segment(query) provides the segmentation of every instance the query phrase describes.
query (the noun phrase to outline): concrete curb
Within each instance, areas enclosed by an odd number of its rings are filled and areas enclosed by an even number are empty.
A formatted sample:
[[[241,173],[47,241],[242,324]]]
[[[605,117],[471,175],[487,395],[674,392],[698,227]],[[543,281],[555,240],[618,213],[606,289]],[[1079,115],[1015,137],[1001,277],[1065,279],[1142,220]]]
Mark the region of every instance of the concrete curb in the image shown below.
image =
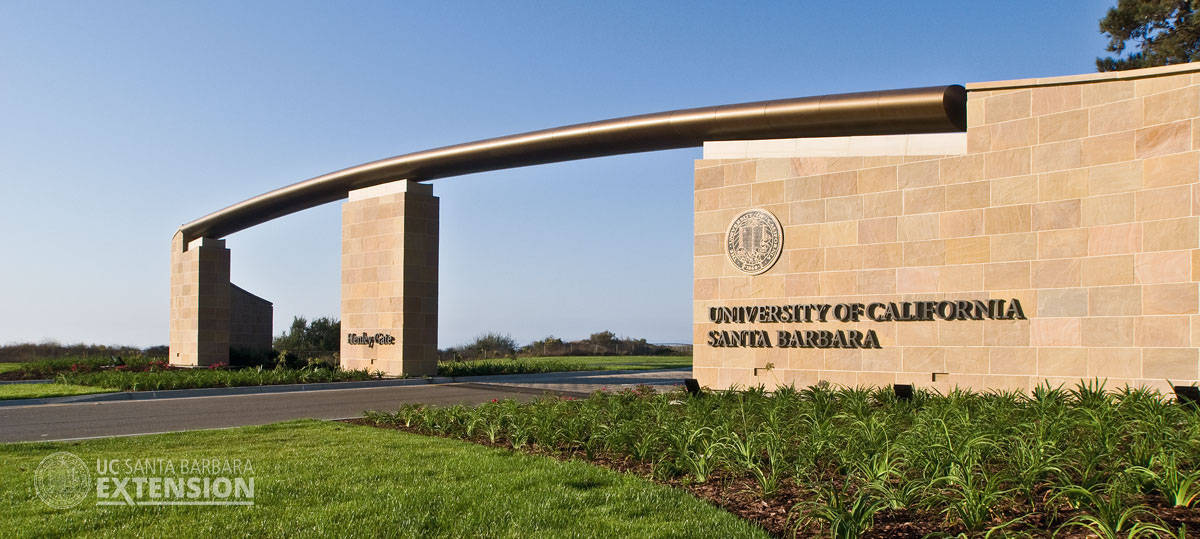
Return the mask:
[[[0,381],[0,385],[23,384],[48,383],[53,383],[55,379],[34,379],[30,380],[14,380]]]
[[[167,390],[157,391],[130,391],[59,397],[0,400],[0,407],[123,401],[133,401],[163,399],[280,393],[401,386],[458,383],[553,383],[567,377],[596,376],[614,376],[651,373],[690,372],[690,368],[671,369],[592,371],[568,371],[548,373],[459,377],[440,377],[298,384]],[[669,385],[658,381],[648,381],[646,385]]]

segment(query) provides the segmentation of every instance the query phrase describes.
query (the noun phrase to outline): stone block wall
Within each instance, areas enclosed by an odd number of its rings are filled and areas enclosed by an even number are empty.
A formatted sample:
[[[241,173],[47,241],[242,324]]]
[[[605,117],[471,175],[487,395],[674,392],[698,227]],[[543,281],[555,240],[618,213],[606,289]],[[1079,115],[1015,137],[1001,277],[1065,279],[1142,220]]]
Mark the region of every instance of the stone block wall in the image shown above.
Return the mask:
[[[271,302],[250,293],[235,285],[230,284],[231,294],[230,349],[251,353],[269,352],[272,348],[272,327],[273,307]]]
[[[1127,72],[968,85],[966,152],[960,155],[932,156],[749,157],[695,162],[694,373],[704,386],[810,384],[823,380],[849,386],[909,383],[946,390],[954,386],[1027,390],[1042,382],[1072,385],[1083,379],[1104,378],[1110,388],[1128,384],[1165,389],[1168,383],[1194,383],[1200,376],[1200,318],[1198,311],[1200,184],[1200,68],[1189,65]],[[1015,299],[1022,304],[1026,319],[790,324],[713,324],[709,307],[731,306]],[[734,216],[749,208],[767,208],[784,226],[784,252],[773,269],[754,277],[734,269],[725,253],[725,234]],[[779,329],[874,330],[880,341],[879,349],[709,347],[710,330],[765,329],[774,340]]]
[[[340,358],[344,368],[378,370],[390,375],[431,375],[436,373],[437,353],[438,243],[439,205],[430,185],[411,181],[400,181],[352,192],[343,206],[341,320],[343,335]]]

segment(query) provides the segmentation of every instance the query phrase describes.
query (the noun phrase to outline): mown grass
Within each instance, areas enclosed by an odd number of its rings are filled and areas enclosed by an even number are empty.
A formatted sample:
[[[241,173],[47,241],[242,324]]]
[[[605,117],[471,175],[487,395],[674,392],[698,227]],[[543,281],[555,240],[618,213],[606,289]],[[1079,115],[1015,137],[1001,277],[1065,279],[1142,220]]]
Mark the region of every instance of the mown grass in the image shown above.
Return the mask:
[[[572,371],[605,370],[641,370],[690,367],[692,363],[692,356],[558,356],[511,359],[490,359],[467,361],[444,361],[438,363],[438,375],[443,376],[465,376],[515,374],[525,374]]]
[[[0,523],[0,536],[152,536],[191,537],[262,536],[539,537],[591,536],[602,537],[686,536],[763,537],[758,528],[685,493],[581,462],[562,462],[461,442],[367,427],[305,420],[265,426],[63,443],[0,444],[0,504],[7,509]],[[219,457],[250,459],[256,483],[254,507],[97,507],[94,493],[80,505],[66,510],[53,510],[37,498],[32,480],[40,459],[56,451],[71,451],[93,466],[97,459],[195,459]]]
[[[14,362],[9,363],[0,363],[0,373],[23,370],[25,365],[24,363]]]
[[[298,369],[277,368],[273,369],[251,368],[233,370],[217,369],[171,369],[136,372],[109,370],[95,372],[59,373],[56,378],[57,383],[115,388],[121,390],[138,391],[247,386],[368,380],[376,377],[365,370],[346,370],[315,367]]]
[[[115,389],[104,387],[100,387],[51,383],[34,383],[30,384],[0,384],[0,400],[11,399],[23,399],[57,397],[101,393],[115,391]]]
[[[594,394],[583,400],[546,398],[529,403],[506,401],[472,407],[405,406],[395,413],[368,413],[368,419],[382,425],[527,450],[630,466],[661,480],[699,487],[716,483],[734,494],[750,491],[759,502],[787,510],[786,528],[772,531],[855,537],[870,531],[878,519],[915,521],[938,533],[978,535],[1093,533],[1106,538],[1138,531],[1172,537],[1184,521],[1163,519],[1200,505],[1200,414],[1192,407],[1171,402],[1155,392],[1138,389],[1107,392],[1097,383],[1068,389],[1041,387],[1032,394],[953,392],[944,396],[920,392],[911,400],[900,400],[888,389],[781,388],[770,395],[760,389],[690,397],[685,393],[656,394],[651,391]]]

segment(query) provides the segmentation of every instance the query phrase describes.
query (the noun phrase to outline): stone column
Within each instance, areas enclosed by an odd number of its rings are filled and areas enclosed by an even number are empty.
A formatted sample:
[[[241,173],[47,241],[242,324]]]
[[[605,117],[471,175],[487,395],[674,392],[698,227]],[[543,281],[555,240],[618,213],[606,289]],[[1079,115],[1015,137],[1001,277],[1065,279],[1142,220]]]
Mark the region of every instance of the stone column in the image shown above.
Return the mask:
[[[344,368],[378,370],[390,375],[436,375],[437,351],[438,237],[439,205],[430,185],[408,179],[350,192],[348,201],[343,204],[342,238],[341,363]]]
[[[225,241],[202,237],[184,245],[182,233],[177,232],[172,240],[169,360],[171,364],[183,366],[205,366],[229,361],[231,306],[230,271],[230,252],[225,246]]]

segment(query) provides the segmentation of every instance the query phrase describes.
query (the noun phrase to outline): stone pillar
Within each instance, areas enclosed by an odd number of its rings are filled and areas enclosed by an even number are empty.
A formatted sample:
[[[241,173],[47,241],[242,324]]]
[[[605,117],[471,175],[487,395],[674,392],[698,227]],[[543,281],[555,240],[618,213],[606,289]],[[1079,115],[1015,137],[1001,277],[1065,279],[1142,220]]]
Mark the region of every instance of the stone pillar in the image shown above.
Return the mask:
[[[348,201],[343,204],[341,321],[343,333],[340,358],[343,368],[378,370],[390,375],[436,375],[437,353],[437,322],[439,205],[430,185],[408,179],[350,192]]]
[[[205,366],[229,361],[231,311],[230,252],[225,246],[225,241],[202,237],[184,245],[182,233],[177,232],[172,240],[169,360],[172,365],[187,366]]]

